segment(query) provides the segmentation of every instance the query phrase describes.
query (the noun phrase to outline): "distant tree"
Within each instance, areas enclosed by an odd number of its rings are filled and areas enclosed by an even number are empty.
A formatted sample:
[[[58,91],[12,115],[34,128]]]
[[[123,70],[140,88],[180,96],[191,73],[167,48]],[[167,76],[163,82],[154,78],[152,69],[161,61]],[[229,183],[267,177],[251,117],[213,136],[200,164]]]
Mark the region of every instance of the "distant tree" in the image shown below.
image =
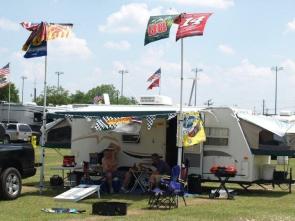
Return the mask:
[[[82,92],[78,90],[79,91],[77,91],[73,94],[70,95],[70,99],[72,104],[76,104],[87,103],[85,94]]]
[[[10,101],[13,102],[18,103],[19,101],[19,92],[16,88],[14,83],[10,83]],[[6,87],[0,88],[0,100],[9,102],[9,85],[4,86]]]
[[[52,104],[53,105],[64,105],[69,104],[71,100],[69,95],[69,91],[66,90],[61,87],[60,86],[58,90],[57,87],[53,86],[48,86],[47,89],[47,94],[46,105]],[[36,102],[39,105],[43,105],[44,99],[43,93],[37,97]]]
[[[86,93],[85,96],[88,101],[88,103],[93,103],[93,100],[95,96],[101,96],[105,93],[109,95],[111,105],[112,104],[127,104],[125,105],[131,104],[135,104],[136,102],[134,98],[122,97],[119,96],[119,91],[112,85],[101,85],[94,88],[93,88]]]

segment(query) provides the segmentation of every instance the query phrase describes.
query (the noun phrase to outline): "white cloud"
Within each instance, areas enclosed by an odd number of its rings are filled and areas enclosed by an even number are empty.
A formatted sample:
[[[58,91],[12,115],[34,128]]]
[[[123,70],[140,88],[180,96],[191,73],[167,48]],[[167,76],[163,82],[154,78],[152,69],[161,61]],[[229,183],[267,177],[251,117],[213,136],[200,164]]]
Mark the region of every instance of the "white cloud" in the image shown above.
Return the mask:
[[[106,48],[120,50],[128,50],[130,47],[130,43],[127,41],[121,41],[117,42],[109,41],[105,43],[104,46]]]
[[[77,57],[82,59],[86,59],[90,57],[91,53],[91,52],[87,45],[87,41],[85,39],[79,38],[77,37],[73,34],[71,38],[65,39],[58,39],[50,42],[49,46],[51,53],[53,57],[61,57],[66,56],[71,58],[73,57]]]
[[[293,20],[287,23],[287,31],[295,31],[295,17]]]
[[[0,18],[0,29],[6,30],[9,31],[17,31],[19,30],[20,26],[19,24],[12,21],[4,18]]]
[[[259,67],[254,64],[250,63],[248,59],[243,59],[240,65],[226,69],[224,70],[226,74],[231,76],[234,77],[243,78],[241,79],[248,78],[254,78],[256,79],[260,77],[260,78],[264,78],[269,76],[271,75],[271,71],[269,67]]]
[[[218,50],[223,53],[227,55],[234,55],[235,53],[234,49],[229,46],[224,44],[220,44],[218,47]]]
[[[9,50],[6,48],[1,48],[0,46],[0,53],[7,53]]]
[[[146,26],[150,15],[157,15],[165,13],[166,14],[174,14],[178,11],[176,9],[172,8],[168,10],[164,10],[160,7],[149,9],[147,4],[143,3],[130,3],[132,4],[122,5],[119,11],[115,12],[108,16],[106,21],[104,25],[99,25],[98,29],[102,32],[107,32],[128,33],[138,31],[142,31]]]
[[[286,59],[286,60],[282,62],[282,67],[288,71],[293,72],[294,74],[295,70],[295,61],[294,61],[290,59]]]
[[[174,2],[181,5],[188,6],[206,7],[216,8],[221,9],[226,9],[230,7],[234,6],[234,0],[163,0],[172,3]]]

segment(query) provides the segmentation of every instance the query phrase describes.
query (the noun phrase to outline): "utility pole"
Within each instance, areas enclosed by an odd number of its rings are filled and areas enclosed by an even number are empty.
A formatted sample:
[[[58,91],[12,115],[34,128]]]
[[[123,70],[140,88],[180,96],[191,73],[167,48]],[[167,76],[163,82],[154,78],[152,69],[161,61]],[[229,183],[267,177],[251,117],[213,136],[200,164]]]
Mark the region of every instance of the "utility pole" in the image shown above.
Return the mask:
[[[58,77],[57,88],[59,91],[59,81],[60,75],[64,74],[64,72],[57,72],[59,71],[55,72],[55,75],[56,73]]]
[[[118,73],[122,75],[121,82],[121,97],[123,97],[123,76],[126,72],[127,73],[129,72],[126,70],[122,70],[124,69],[118,71]]]
[[[283,69],[283,67],[282,67],[275,66],[270,69],[273,71],[275,71],[275,116],[277,113],[277,75],[278,71],[284,70]]]
[[[25,76],[21,76],[22,82],[22,102],[21,102],[23,105],[23,101],[24,89],[24,80],[28,78]]]
[[[265,100],[263,98],[262,111],[262,115],[266,114],[265,113]]]
[[[34,96],[33,101],[36,102],[36,77],[34,80]]]
[[[194,69],[192,69],[192,72],[195,72],[195,78],[193,78],[193,83],[190,96],[189,105],[190,107],[191,103],[191,102],[193,91],[194,90],[195,97],[194,102],[194,106],[196,106],[197,92],[197,82],[198,72],[204,71],[202,69],[198,69],[197,67]]]

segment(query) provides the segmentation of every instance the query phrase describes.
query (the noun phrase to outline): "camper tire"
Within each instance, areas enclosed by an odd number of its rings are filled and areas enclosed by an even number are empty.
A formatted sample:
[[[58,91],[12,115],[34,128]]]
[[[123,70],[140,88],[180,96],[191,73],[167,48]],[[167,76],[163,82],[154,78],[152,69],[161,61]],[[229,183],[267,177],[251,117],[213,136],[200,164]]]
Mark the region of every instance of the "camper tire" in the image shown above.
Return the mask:
[[[6,200],[13,200],[19,197],[21,192],[22,184],[21,176],[19,172],[16,168],[10,167],[3,171],[0,177],[0,192],[1,198],[5,199]]]

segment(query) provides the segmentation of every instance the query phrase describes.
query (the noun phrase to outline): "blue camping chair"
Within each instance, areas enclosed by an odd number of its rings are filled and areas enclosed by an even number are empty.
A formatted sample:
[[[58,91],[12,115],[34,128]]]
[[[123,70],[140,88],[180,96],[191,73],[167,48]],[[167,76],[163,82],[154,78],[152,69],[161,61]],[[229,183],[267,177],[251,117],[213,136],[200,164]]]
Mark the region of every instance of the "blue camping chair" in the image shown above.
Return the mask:
[[[172,168],[171,172],[171,176],[166,176],[162,177],[159,186],[151,191],[151,192],[148,204],[149,204],[149,208],[166,208],[164,209],[178,208],[178,197],[182,197],[183,200],[186,207],[186,202],[184,196],[186,184],[187,183],[180,179],[179,180],[179,176],[181,171],[179,166],[177,165]]]

